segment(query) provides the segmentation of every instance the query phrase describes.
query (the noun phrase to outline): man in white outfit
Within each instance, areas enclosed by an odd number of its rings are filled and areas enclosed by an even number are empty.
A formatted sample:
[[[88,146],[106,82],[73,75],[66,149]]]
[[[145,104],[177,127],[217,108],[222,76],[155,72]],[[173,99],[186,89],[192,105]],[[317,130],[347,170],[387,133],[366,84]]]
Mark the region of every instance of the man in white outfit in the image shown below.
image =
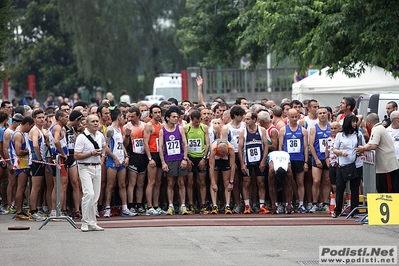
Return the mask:
[[[82,222],[81,231],[85,232],[92,231],[104,231],[104,229],[97,225],[96,214],[97,201],[99,197],[101,184],[101,156],[105,153],[104,148],[106,144],[104,135],[98,131],[99,127],[99,116],[91,114],[86,117],[87,127],[84,132],[77,137],[75,145],[75,151],[74,156],[78,163],[79,176],[81,180],[83,193],[82,204]]]

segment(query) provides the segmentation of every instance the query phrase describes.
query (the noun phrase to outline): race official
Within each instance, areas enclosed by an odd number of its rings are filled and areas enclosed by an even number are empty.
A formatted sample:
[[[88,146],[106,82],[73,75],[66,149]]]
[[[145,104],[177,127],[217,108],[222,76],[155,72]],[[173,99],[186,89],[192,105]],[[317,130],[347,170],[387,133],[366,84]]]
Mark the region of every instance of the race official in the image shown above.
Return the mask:
[[[101,156],[105,153],[104,148],[106,144],[104,135],[98,131],[99,127],[99,116],[91,114],[86,117],[87,123],[87,127],[84,132],[77,137],[75,145],[75,152],[74,156],[78,163],[78,170],[81,181],[83,194],[82,203],[82,222],[81,231],[85,232],[90,231],[103,231],[104,229],[97,225],[96,214],[96,204],[99,198],[101,183]],[[92,138],[93,142],[88,138]]]

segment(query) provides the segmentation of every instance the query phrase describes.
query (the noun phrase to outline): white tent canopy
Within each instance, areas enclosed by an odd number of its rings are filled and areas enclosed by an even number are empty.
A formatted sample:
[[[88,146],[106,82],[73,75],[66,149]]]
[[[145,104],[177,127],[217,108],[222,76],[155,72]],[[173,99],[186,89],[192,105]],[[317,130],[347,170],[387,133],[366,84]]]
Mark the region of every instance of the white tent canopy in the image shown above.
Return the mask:
[[[364,93],[388,92],[399,91],[399,78],[395,79],[392,74],[377,66],[369,67],[365,66],[365,72],[360,77],[350,78],[340,71],[335,73],[332,79],[327,73],[328,67],[321,70],[321,76],[320,71],[298,82],[292,84],[292,99],[297,99],[301,101],[308,99],[315,99],[319,102],[320,106],[338,106],[343,97],[351,96],[355,98]]]

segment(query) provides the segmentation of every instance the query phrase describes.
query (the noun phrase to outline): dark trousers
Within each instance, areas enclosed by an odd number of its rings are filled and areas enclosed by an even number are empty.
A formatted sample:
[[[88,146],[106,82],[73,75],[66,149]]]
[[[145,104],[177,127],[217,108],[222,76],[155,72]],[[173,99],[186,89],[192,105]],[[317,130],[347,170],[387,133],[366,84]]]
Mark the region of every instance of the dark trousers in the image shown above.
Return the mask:
[[[334,211],[338,216],[342,211],[342,207],[343,203],[344,193],[346,186],[346,181],[343,180],[341,173],[339,168],[337,168],[336,183],[337,188],[336,189],[336,207]],[[350,182],[351,198],[351,209],[358,207],[359,203],[359,189],[363,168],[364,167],[359,167],[361,168],[357,168],[358,175],[355,179],[348,181]]]
[[[377,189],[378,193],[399,193],[399,169],[397,169],[389,173],[376,174],[376,181]],[[387,174],[391,175],[390,176],[390,186],[388,185],[388,181]]]

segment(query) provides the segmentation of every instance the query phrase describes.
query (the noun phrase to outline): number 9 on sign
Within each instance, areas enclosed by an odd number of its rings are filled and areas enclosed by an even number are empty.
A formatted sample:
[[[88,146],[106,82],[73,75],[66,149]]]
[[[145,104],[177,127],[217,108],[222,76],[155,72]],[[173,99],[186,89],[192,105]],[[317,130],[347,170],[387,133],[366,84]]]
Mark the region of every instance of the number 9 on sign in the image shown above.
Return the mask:
[[[369,225],[399,225],[399,194],[383,194],[371,193],[367,195],[368,207],[368,211]]]

